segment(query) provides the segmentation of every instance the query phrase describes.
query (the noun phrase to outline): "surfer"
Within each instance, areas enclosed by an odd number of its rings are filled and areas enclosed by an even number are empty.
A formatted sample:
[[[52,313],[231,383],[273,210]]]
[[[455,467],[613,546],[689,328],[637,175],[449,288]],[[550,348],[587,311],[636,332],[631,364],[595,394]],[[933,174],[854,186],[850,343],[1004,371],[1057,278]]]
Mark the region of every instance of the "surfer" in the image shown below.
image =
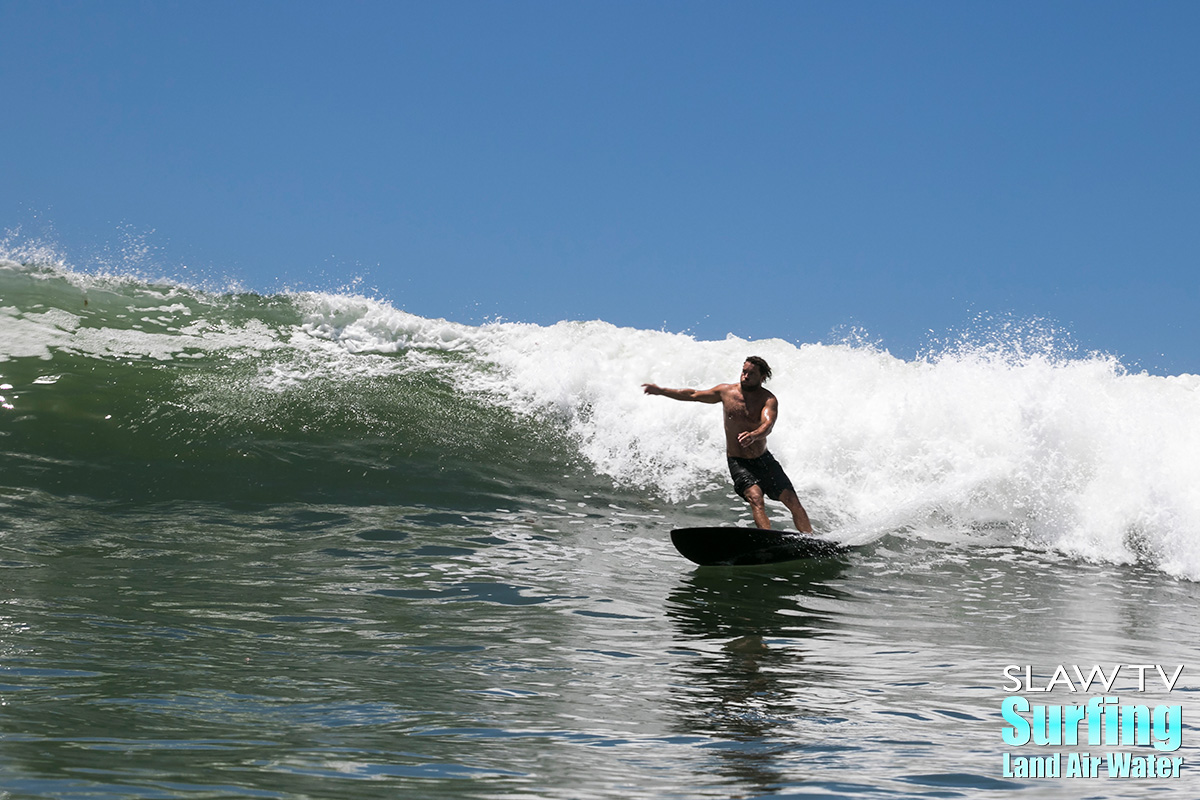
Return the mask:
[[[761,384],[772,375],[770,367],[760,356],[751,356],[743,363],[739,384],[722,384],[707,390],[663,388],[651,383],[643,384],[644,394],[664,396],[676,400],[714,404],[721,403],[723,407],[728,463],[736,492],[749,503],[756,527],[769,530],[770,524],[765,507],[765,497],[782,502],[790,511],[797,530],[803,533],[813,533],[812,526],[791,482],[779,464],[767,449],[767,438],[777,420],[778,398]]]

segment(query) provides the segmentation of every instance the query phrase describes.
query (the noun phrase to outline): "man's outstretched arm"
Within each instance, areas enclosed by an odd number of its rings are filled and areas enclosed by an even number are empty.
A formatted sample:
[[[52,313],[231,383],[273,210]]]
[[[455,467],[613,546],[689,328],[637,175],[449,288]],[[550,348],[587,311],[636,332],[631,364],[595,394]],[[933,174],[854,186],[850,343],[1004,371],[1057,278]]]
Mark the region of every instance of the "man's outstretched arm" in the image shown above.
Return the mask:
[[[684,389],[672,389],[660,387],[654,384],[643,384],[644,394],[664,396],[675,400],[700,402],[713,404],[721,402],[721,386],[706,390]]]

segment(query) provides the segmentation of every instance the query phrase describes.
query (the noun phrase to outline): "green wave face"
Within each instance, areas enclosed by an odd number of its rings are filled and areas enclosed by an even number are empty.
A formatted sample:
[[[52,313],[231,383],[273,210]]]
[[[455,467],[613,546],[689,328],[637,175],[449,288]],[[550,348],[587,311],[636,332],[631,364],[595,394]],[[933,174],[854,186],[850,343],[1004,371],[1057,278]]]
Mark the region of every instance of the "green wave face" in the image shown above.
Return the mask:
[[[428,503],[444,496],[507,493],[518,464],[523,476],[557,470],[572,452],[561,428],[538,423],[477,393],[455,389],[455,377],[476,368],[469,354],[398,344],[388,352],[353,352],[306,326],[313,295],[212,294],[180,286],[86,276],[55,268],[0,265],[0,397],[1,469],[10,488],[112,500],[209,499],[252,502],[294,501]]]

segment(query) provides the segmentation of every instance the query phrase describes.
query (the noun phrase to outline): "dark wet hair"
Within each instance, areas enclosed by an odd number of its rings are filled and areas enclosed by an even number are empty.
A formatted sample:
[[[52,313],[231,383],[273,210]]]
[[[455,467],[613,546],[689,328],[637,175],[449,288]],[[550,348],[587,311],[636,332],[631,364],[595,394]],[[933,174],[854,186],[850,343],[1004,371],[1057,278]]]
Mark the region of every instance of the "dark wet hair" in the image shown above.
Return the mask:
[[[764,380],[769,379],[772,374],[770,366],[763,357],[755,356],[750,356],[745,359],[746,362],[753,364],[759,368]]]

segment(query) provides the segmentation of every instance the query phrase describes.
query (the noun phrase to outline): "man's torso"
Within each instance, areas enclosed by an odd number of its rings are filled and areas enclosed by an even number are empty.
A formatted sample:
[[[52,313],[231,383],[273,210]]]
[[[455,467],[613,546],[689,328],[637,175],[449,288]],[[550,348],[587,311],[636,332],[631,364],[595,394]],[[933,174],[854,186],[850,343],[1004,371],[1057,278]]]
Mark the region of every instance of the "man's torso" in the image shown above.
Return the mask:
[[[767,443],[764,437],[744,447],[738,440],[739,433],[755,430],[761,425],[763,411],[767,402],[773,395],[767,390],[761,388],[753,392],[747,397],[738,384],[725,384],[721,390],[727,448],[728,455],[740,458],[757,458],[767,450]]]

